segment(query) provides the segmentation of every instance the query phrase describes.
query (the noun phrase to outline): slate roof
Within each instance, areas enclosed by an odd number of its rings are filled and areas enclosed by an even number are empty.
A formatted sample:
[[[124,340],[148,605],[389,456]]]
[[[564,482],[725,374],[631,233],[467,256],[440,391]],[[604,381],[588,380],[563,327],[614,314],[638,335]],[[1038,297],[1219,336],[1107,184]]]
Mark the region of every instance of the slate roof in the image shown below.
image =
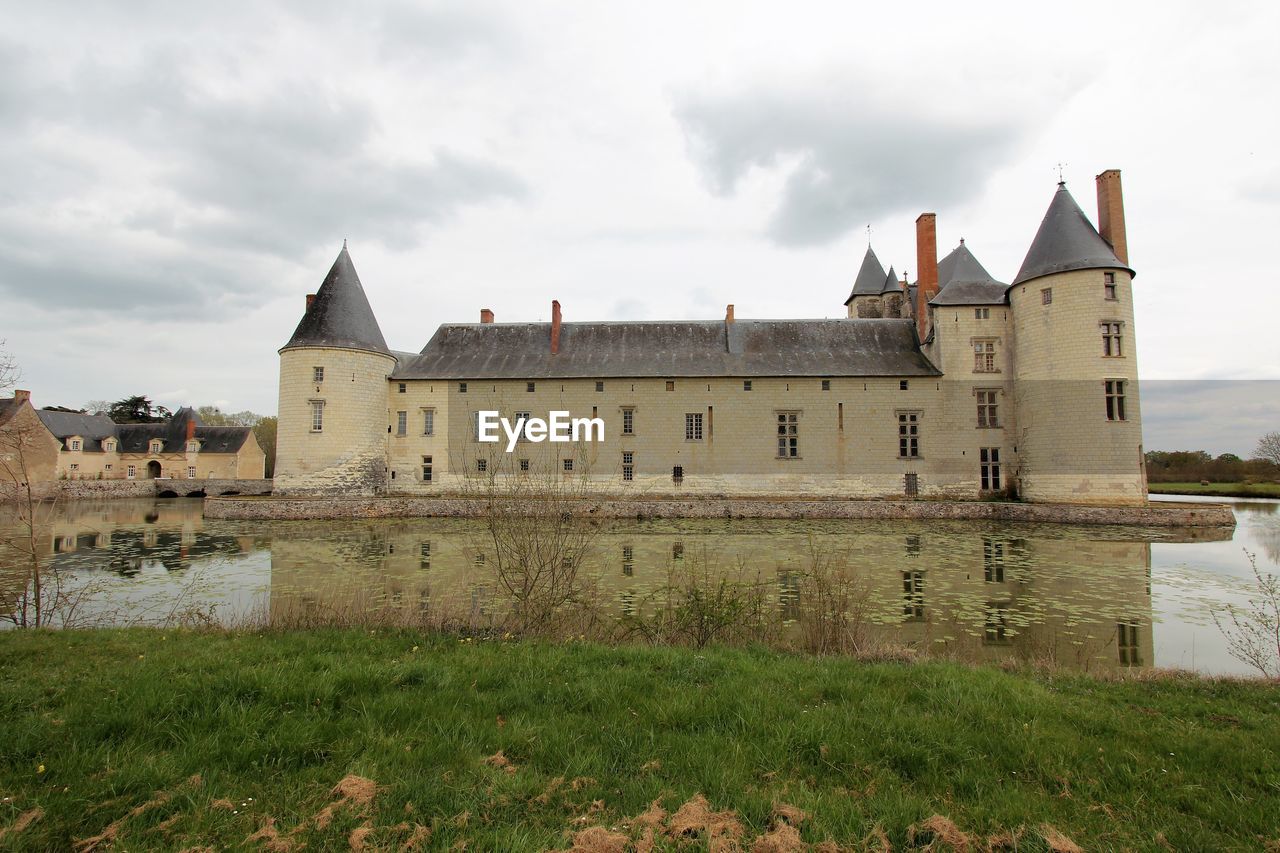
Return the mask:
[[[848,305],[856,295],[878,295],[882,292],[887,273],[870,246],[868,246],[851,292],[844,304]]]
[[[880,293],[902,292],[902,286],[896,275],[895,269],[891,266],[888,272]]]
[[[15,398],[9,398],[7,399],[0,399],[0,425],[4,424],[7,420],[15,414],[21,406],[21,402]]]
[[[390,354],[344,242],[343,247],[288,343],[282,349],[311,346],[357,349]]]
[[[1066,188],[1065,183],[1060,183],[1013,284],[1018,284],[1046,275],[1073,270],[1105,268],[1133,271],[1118,260],[1109,244],[1102,238]]]
[[[562,325],[558,355],[550,354],[550,323],[442,325],[417,357],[397,365],[390,379],[483,379],[820,376],[905,376],[940,375],[919,349],[914,322],[899,319],[815,320],[664,321],[567,323]]]
[[[1008,285],[994,279],[962,241],[960,245],[938,263],[938,272],[940,290],[929,303],[936,305],[992,305],[1006,303]]]
[[[78,435],[84,439],[83,450],[87,452],[102,452],[102,441],[109,437],[117,437],[119,453],[148,453],[151,439],[158,438],[164,440],[163,453],[185,453],[186,424],[189,419],[196,423],[195,438],[201,442],[200,453],[235,453],[244,445],[251,431],[250,427],[211,427],[202,425],[198,416],[190,407],[177,410],[169,422],[150,424],[117,424],[107,416],[43,410],[38,410],[37,414],[48,430],[65,445],[68,438]]]

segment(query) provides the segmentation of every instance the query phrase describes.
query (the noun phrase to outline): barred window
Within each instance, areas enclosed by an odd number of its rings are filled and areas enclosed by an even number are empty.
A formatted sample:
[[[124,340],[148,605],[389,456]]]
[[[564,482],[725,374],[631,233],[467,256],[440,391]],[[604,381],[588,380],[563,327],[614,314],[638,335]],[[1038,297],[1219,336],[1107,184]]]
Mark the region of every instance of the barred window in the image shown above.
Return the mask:
[[[571,458],[567,458],[562,460],[563,468],[564,472],[569,473],[574,470],[574,460]]]
[[[530,460],[527,458],[520,458],[519,461],[519,470],[522,472],[528,472],[530,469]]]
[[[982,339],[974,341],[974,372],[983,373],[990,373],[997,372],[995,357],[995,339]]]
[[[624,451],[622,454],[622,479],[625,481],[633,481],[634,477],[634,453],[630,451]]]
[[[1052,288],[1046,288],[1041,290],[1042,302],[1043,305],[1048,305],[1052,303]]]
[[[1122,324],[1118,322],[1102,322],[1100,326],[1102,334],[1104,357],[1118,357],[1122,355]]]
[[[1109,421],[1125,421],[1125,380],[1104,380],[1105,405],[1106,417]]]
[[[920,414],[916,412],[899,412],[898,416],[899,458],[914,458],[919,456],[919,424]]]
[[[798,412],[777,412],[777,458],[798,458]]]
[[[977,390],[976,394],[977,402],[977,424],[979,428],[999,428],[998,411],[998,390]]]
[[[685,418],[685,441],[701,441],[703,438],[703,413],[686,413]]]
[[[487,472],[487,459],[481,458],[476,460],[476,469],[478,473],[483,473]]]

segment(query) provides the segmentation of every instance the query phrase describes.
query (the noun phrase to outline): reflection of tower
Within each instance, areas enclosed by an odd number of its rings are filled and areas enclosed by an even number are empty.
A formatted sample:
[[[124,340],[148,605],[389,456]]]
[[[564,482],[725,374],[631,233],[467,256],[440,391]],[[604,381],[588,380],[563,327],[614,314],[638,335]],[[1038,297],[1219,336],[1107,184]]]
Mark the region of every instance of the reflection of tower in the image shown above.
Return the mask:
[[[1009,293],[1013,319],[1015,397],[1022,496],[1029,500],[1077,503],[1143,504],[1147,501],[1138,394],[1131,270],[1128,265],[1119,171],[1110,169],[1097,177],[1101,235],[1093,226],[1061,182]]]
[[[386,427],[387,377],[395,366],[345,245],[316,294],[308,297],[306,311],[291,339],[280,351],[279,421],[274,489],[277,493],[333,492],[367,494],[383,490],[386,482]]]

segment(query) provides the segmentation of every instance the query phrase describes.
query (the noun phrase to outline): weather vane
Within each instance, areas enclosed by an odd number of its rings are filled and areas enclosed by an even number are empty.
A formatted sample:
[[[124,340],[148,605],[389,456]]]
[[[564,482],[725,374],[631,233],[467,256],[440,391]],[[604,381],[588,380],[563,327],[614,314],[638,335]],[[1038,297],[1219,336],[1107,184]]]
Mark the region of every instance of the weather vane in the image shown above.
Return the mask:
[[[1064,169],[1067,164],[1062,162],[1056,164],[1057,172],[1058,170],[1059,182],[1060,184],[1064,183]]]
[[[868,244],[870,244],[871,238],[871,224],[867,224],[866,228],[867,238]]]

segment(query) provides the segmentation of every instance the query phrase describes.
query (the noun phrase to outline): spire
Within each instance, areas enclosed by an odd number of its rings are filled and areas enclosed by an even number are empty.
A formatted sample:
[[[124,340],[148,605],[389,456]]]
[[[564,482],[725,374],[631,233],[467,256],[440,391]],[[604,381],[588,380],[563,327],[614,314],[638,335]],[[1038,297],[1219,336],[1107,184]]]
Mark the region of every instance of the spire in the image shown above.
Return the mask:
[[[882,286],[881,293],[902,292],[901,283],[898,279],[894,268],[890,266],[887,276]]]
[[[882,291],[885,281],[886,272],[869,245],[849,297],[844,304],[847,306],[856,295],[879,295]]]
[[[938,262],[939,292],[930,302],[936,305],[960,305],[965,304],[988,305],[1004,303],[1007,285],[994,279],[970,251],[962,238],[959,246]]]
[[[344,240],[344,245],[290,340],[282,349],[311,346],[364,350],[390,354],[349,255]]]
[[[1060,183],[1014,282],[1017,284],[1046,275],[1073,270],[1106,268],[1132,271],[1118,259],[1112,249],[1092,225],[1063,183]]]

